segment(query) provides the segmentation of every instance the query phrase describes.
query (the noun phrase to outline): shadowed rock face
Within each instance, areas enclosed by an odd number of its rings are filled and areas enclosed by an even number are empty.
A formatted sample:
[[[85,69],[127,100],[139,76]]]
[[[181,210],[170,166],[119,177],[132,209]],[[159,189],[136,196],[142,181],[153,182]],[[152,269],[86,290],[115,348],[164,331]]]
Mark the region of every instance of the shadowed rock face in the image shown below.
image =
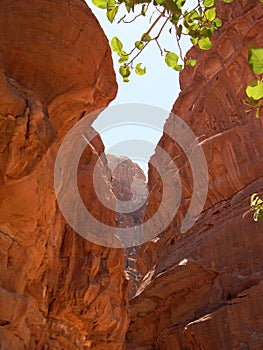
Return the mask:
[[[85,3],[81,0],[65,1],[0,1],[0,122],[1,126],[0,139],[1,143],[0,162],[0,254],[1,258],[0,279],[0,346],[2,350],[21,349],[87,349],[91,347],[99,349],[121,348],[128,324],[127,302],[128,298],[128,280],[122,271],[124,255],[121,250],[104,248],[88,242],[75,233],[65,222],[57,206],[53,184],[54,162],[62,137],[83,115],[104,107],[113,99],[116,93],[116,83],[108,43],[97,21]],[[87,146],[79,167],[80,182],[88,179],[84,177],[96,162],[105,148],[98,135],[93,141],[92,147]],[[109,170],[106,165],[106,159],[101,156],[99,181],[108,192],[108,200],[112,201],[113,195],[108,177]],[[93,197],[93,205],[98,213],[102,210],[97,199]],[[115,226],[115,212],[106,218],[111,225]],[[90,125],[97,113],[90,117]],[[90,195],[83,192],[83,197]]]
[[[262,30],[263,26],[263,5],[258,1],[245,1],[239,0],[230,5],[218,3],[218,12],[225,21],[223,26],[213,39],[213,48],[205,53],[193,48],[187,55],[197,59],[198,63],[194,69],[185,69],[180,76],[182,91],[173,108],[173,112],[186,121],[201,142],[208,163],[209,175],[209,188],[207,200],[203,212],[194,226],[185,234],[180,233],[181,222],[190,203],[193,183],[190,168],[186,158],[176,144],[164,134],[158,145],[166,150],[177,163],[183,184],[182,204],[174,220],[157,241],[143,245],[137,263],[137,268],[144,277],[135,297],[130,301],[131,320],[127,336],[126,349],[141,349],[189,349],[262,349],[263,333],[262,305],[259,301],[263,294],[262,235],[262,224],[253,222],[252,213],[243,216],[249,208],[249,198],[252,193],[262,191],[263,143],[262,120],[256,120],[254,112],[241,102],[245,97],[245,87],[253,77],[247,63],[248,45],[263,46]],[[146,220],[154,213],[161,200],[160,195],[163,186],[154,168],[150,167],[149,176],[150,195],[146,211]],[[167,134],[174,126],[174,120],[171,115],[163,129]],[[165,163],[160,166],[170,170]]]

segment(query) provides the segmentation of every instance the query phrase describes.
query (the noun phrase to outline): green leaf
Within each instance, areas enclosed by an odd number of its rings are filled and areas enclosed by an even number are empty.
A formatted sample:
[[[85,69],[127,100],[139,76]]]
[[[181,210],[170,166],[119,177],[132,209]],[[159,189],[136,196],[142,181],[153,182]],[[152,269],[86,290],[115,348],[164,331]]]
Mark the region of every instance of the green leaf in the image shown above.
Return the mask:
[[[125,1],[125,6],[128,13],[130,13],[131,10],[134,10],[134,2],[129,0],[125,0],[124,3]]]
[[[187,0],[177,0],[176,3],[176,4],[180,10],[182,8],[186,1]]]
[[[250,202],[250,206],[254,211],[255,209],[254,217],[254,221],[263,221],[263,202],[259,197],[257,193],[255,193],[251,195]]]
[[[198,43],[198,39],[193,37],[191,38],[190,39],[193,45],[196,45]]]
[[[196,60],[194,59],[190,59],[186,61],[186,65],[192,67],[194,67],[196,64]]]
[[[182,65],[178,65],[178,60],[179,58],[177,54],[173,52],[167,51],[166,53],[165,60],[166,64],[170,67],[177,71],[181,71],[182,69]]]
[[[145,4],[142,5],[141,14],[144,16],[146,16],[147,8]]]
[[[190,25],[194,24],[195,19],[196,20],[199,20],[200,19],[200,15],[199,14],[196,10],[193,10],[191,11],[185,16],[184,23],[186,27],[192,26]]]
[[[253,193],[250,198],[250,205],[252,209],[256,203],[258,198],[259,198],[258,195],[258,193]]]
[[[212,46],[211,40],[207,37],[205,38],[203,38],[198,41],[198,45],[200,49],[205,50],[209,50]]]
[[[119,8],[117,7],[113,8],[109,10],[107,10],[107,16],[108,20],[112,23],[113,22],[115,18]]]
[[[120,52],[122,50],[123,46],[122,42],[116,37],[113,37],[111,41],[111,46],[112,50],[116,52]]]
[[[254,105],[258,102],[256,101],[252,98],[250,96],[250,98],[243,100],[243,103],[250,106],[254,107]]]
[[[213,8],[209,9],[205,11],[205,15],[206,19],[212,22],[214,19],[215,21],[216,15],[216,8]]]
[[[118,61],[118,63],[121,63],[119,64],[126,62],[127,60],[125,58],[121,57],[120,58]]]
[[[263,221],[263,208],[259,209],[254,213],[254,221],[258,222],[259,221]]]
[[[214,23],[217,28],[221,27],[222,26],[222,22],[220,18],[215,18]]]
[[[214,6],[215,0],[204,0],[203,3],[204,6],[206,7],[210,7]]]
[[[130,67],[127,65],[125,64],[121,66],[120,65],[119,72],[123,78],[123,79],[124,82],[128,82],[129,81],[128,77],[129,77],[131,73],[130,71]]]
[[[141,41],[147,42],[151,41],[151,39],[150,35],[149,35],[146,33],[144,33],[141,38]]]
[[[137,41],[135,42],[135,46],[138,50],[142,50],[144,48],[145,44],[141,41]]]
[[[207,38],[211,36],[214,32],[215,31],[215,27],[212,25],[213,26],[207,25],[209,26],[205,26],[200,30],[199,34],[199,38]]]
[[[253,193],[251,196],[250,201],[250,205],[252,209],[258,209],[262,207],[263,209],[263,204],[262,206],[263,201],[259,198],[258,193]]]
[[[136,65],[135,72],[137,75],[144,75],[146,72],[146,68],[147,67],[141,68],[142,63],[139,63]]]
[[[263,72],[263,48],[251,46],[249,47],[248,62],[253,72],[257,74],[262,74]]]
[[[164,0],[164,5],[165,5],[164,7],[168,8],[171,12],[171,13],[175,15],[180,16],[182,12],[181,11],[176,2],[172,0]]]
[[[113,9],[115,7],[116,3],[116,1],[114,0],[108,0],[107,3],[107,10]]]
[[[121,58],[117,61],[120,63],[127,62],[129,60],[129,56],[126,51],[121,50],[121,51],[118,52],[118,54],[120,57]]]
[[[98,7],[102,9],[106,9],[107,7],[108,0],[92,0],[93,4]]]
[[[232,0],[222,0],[226,3],[232,3],[234,1]]]
[[[127,59],[128,61],[129,56],[126,51],[122,50],[118,51],[117,53],[120,57],[125,56]]]
[[[246,89],[246,92],[247,96],[253,98],[254,100],[258,100],[262,98],[263,96],[263,82],[258,80],[252,80],[248,85]]]

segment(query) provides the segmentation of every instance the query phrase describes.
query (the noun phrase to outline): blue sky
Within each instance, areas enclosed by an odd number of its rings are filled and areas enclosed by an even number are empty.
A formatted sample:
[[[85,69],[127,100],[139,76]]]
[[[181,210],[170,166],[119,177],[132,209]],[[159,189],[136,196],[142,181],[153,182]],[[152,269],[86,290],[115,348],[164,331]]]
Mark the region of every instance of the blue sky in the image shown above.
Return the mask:
[[[119,67],[117,55],[113,54],[114,66],[117,73],[118,90],[118,94],[116,98],[111,104],[111,106],[127,103],[142,103],[160,107],[165,111],[162,113],[163,123],[164,123],[180,91],[179,84],[179,73],[167,67],[157,45],[153,41],[142,54],[137,62],[143,62],[143,66],[146,66],[147,72],[145,76],[138,76],[133,72],[129,83],[123,83],[118,71]],[[106,131],[99,129],[99,125],[103,118],[110,118],[111,109],[109,106],[98,118],[93,124],[94,128],[100,133],[105,146],[105,153],[111,153],[109,149],[117,143],[130,139],[135,139],[146,140],[152,144],[152,155],[156,145],[162,134],[162,130],[156,130],[142,126],[127,124],[129,125],[114,126]],[[87,0],[87,3],[99,21],[109,41],[116,35],[123,43],[125,51],[129,52],[135,41],[140,39],[141,35],[149,28],[149,18],[142,17],[130,24],[119,24],[115,23],[111,24],[106,17],[106,12],[94,6],[91,0]],[[168,33],[169,25],[160,40],[161,46],[168,50],[178,52],[175,41],[175,37]],[[140,159],[140,157],[133,157],[133,160],[138,162],[146,174],[148,167],[148,159]],[[189,40],[185,39],[182,43],[183,52],[186,52],[191,46]],[[113,154],[126,156],[116,146]],[[192,5],[196,0],[191,0]],[[154,14],[155,17],[159,14]]]

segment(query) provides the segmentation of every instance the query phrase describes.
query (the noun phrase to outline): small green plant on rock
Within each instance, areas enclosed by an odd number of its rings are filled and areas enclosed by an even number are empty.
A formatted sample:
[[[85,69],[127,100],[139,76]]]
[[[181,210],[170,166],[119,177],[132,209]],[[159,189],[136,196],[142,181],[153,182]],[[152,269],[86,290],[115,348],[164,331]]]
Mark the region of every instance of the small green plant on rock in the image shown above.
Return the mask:
[[[250,204],[251,209],[254,211],[254,221],[263,221],[263,200],[261,199],[260,198],[257,193],[255,193],[251,195]]]
[[[250,67],[253,72],[257,75],[258,79],[253,79],[248,85],[246,89],[246,93],[249,99],[244,100],[244,103],[255,109],[256,118],[260,117],[261,108],[263,104],[263,48],[259,47],[251,46],[249,47],[248,62]]]

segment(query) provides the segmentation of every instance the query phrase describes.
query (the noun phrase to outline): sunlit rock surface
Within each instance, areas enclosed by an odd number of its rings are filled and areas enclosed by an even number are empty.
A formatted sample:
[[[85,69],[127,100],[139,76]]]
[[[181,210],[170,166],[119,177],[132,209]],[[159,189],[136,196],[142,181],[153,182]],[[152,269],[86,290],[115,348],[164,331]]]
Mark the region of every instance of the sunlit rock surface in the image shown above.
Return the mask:
[[[200,217],[193,227],[184,234],[180,233],[182,220],[190,204],[193,185],[189,163],[179,147],[165,133],[158,145],[167,151],[175,160],[180,170],[183,191],[181,206],[175,218],[159,239],[144,245],[140,251],[136,266],[144,277],[135,297],[130,301],[131,319],[127,336],[126,349],[194,350],[201,349],[261,349],[263,342],[263,310],[261,301],[263,290],[263,264],[262,260],[263,244],[262,236],[263,230],[262,224],[253,222],[253,214],[248,211],[250,194],[262,191],[263,147],[262,120],[255,119],[255,113],[241,102],[245,97],[245,87],[253,77],[247,62],[248,45],[263,46],[263,5],[258,1],[244,1],[239,0],[230,5],[219,3],[218,13],[224,21],[224,25],[213,38],[213,48],[205,53],[193,48],[188,54],[192,58],[197,58],[197,66],[193,69],[188,68],[181,73],[180,79],[182,91],[173,108],[173,112],[182,118],[192,129],[201,143],[206,157],[209,171],[209,188],[205,207]],[[150,167],[149,178],[149,202],[145,209],[146,220],[156,211],[161,200],[162,184],[154,168]],[[164,128],[167,133],[174,127],[174,120],[172,115],[168,120]],[[168,165],[163,163],[161,166],[169,169]]]
[[[108,42],[99,24],[85,3],[81,0],[65,1],[11,1],[3,0],[0,5],[0,121],[1,125],[0,182],[0,254],[1,258],[0,279],[0,348],[4,350],[41,349],[121,349],[128,324],[128,302],[129,283],[123,271],[124,254],[122,250],[105,248],[92,244],[75,233],[64,221],[56,203],[53,182],[54,162],[61,139],[75,123],[86,114],[106,106],[114,97],[117,89]],[[83,176],[98,159],[104,148],[99,136],[93,139],[93,145],[87,147],[79,166],[80,183],[88,179]],[[101,157],[100,163],[101,171],[99,180],[101,187],[107,188],[109,201],[114,196],[109,182],[106,158]],[[108,223],[115,226],[115,212],[108,214]],[[93,197],[93,206],[100,212],[100,202]],[[91,124],[96,115],[88,117]],[[90,193],[83,193],[84,199]]]
[[[242,101],[245,97],[245,86],[254,77],[247,64],[248,45],[263,45],[263,5],[258,1],[237,0],[231,5],[218,3],[218,12],[225,23],[214,37],[212,50],[205,52],[193,48],[188,54],[199,61],[194,69],[187,68],[180,75],[182,91],[172,110],[192,128],[203,148],[209,169],[209,192],[203,212],[193,227],[185,233],[180,232],[181,224],[191,201],[193,179],[187,158],[173,140],[167,136],[175,121],[172,114],[164,128],[165,133],[159,144],[177,163],[182,181],[182,202],[176,217],[161,235],[141,248],[112,249],[93,244],[75,233],[64,220],[56,202],[53,183],[54,164],[59,146],[70,128],[87,114],[91,125],[97,114],[88,114],[106,106],[116,95],[116,85],[108,43],[97,21],[82,0],[62,1],[33,0],[29,2],[3,0],[0,5],[0,120],[1,126],[0,183],[0,348],[4,350],[37,349],[67,350],[78,349],[185,350],[210,349],[261,350],[263,342],[262,305],[262,224],[253,222],[252,213],[248,211],[250,193],[262,191],[263,143],[262,124]],[[131,214],[116,213],[116,198],[124,202],[133,199],[139,205],[147,198],[144,174],[138,166],[127,159],[104,155],[104,147],[99,135],[93,130],[94,138],[81,157],[78,170],[78,186],[82,200],[94,215],[113,227],[132,227],[151,217],[160,208],[162,184],[154,168],[150,167],[148,204]],[[98,164],[99,174],[97,184],[111,210],[101,205],[92,185],[94,165]],[[168,164],[161,162],[160,167],[167,170],[168,186],[174,186],[173,177]],[[135,180],[139,180],[133,191],[131,185]]]

